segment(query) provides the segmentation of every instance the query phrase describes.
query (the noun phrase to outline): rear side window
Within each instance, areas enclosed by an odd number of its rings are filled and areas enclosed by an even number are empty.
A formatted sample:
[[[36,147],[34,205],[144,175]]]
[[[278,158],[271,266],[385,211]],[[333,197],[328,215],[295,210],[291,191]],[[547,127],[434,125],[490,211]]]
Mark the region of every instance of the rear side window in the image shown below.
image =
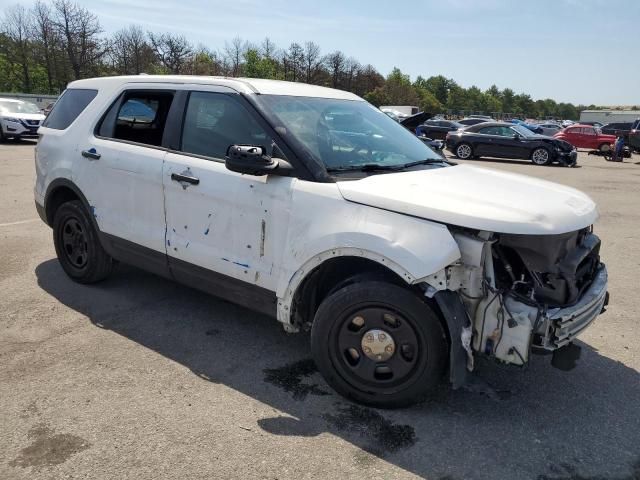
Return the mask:
[[[96,96],[99,91],[91,89],[67,89],[57,101],[52,110],[43,123],[42,126],[53,129],[63,130],[69,127],[80,114],[91,102]]]
[[[100,137],[126,141],[155,146],[161,146],[168,113],[174,96],[174,92],[160,91],[127,91],[117,100],[104,117],[97,132]]]

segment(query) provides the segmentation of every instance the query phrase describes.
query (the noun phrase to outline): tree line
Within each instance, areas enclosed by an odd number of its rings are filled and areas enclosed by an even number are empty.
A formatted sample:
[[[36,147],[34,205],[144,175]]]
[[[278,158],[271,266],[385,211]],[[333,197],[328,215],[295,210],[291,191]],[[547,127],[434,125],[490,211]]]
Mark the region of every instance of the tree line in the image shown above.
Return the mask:
[[[413,81],[397,68],[385,77],[372,65],[364,64],[340,51],[323,53],[319,45],[312,41],[291,43],[287,48],[280,48],[267,37],[257,45],[236,37],[217,50],[191,43],[185,36],[167,32],[144,31],[139,25],[131,25],[110,35],[105,35],[97,16],[86,8],[70,0],[38,1],[29,10],[20,4],[7,8],[0,20],[0,91],[47,94],[59,94],[73,80],[104,75],[151,74],[215,75],[277,79],[303,82],[351,91],[376,105],[415,105],[428,112],[458,115],[471,113],[508,114],[521,117],[577,119],[581,110],[595,107],[556,102],[552,99],[534,100],[525,93],[516,93],[508,88],[501,90],[494,85],[484,91],[475,86],[466,88],[441,75],[427,77],[419,76]]]

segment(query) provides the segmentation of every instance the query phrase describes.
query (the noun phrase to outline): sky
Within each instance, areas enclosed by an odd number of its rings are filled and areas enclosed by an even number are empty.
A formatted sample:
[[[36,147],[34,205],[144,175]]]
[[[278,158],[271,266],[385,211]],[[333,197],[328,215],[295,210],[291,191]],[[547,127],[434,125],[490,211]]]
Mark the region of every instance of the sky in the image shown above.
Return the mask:
[[[379,0],[323,0],[314,2],[302,0],[207,0],[77,0],[97,15],[105,33],[111,33],[132,23],[140,24],[145,30],[183,34],[193,43],[218,50],[236,36],[257,44],[267,36],[282,48],[293,42],[315,41],[325,54],[338,49],[364,64],[370,63],[386,76],[395,66],[414,78],[418,76],[445,75],[465,87],[475,85],[484,90],[493,84],[529,94],[535,99],[551,98],[576,104],[619,105],[640,105],[640,0],[414,0],[410,2]],[[0,0],[0,11],[17,3],[13,0]],[[21,0],[21,4],[28,6],[36,0]]]

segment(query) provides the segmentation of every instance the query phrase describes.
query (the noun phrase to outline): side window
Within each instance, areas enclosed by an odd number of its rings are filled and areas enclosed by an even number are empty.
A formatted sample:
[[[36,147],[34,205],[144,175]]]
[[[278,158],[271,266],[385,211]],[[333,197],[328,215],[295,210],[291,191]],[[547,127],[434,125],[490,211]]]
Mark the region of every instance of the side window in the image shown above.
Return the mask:
[[[587,135],[596,135],[595,131],[594,129],[589,127],[584,127],[586,128],[582,128],[582,132],[580,133]]]
[[[67,89],[56,102],[52,110],[46,118],[42,125],[43,127],[60,130],[68,128],[73,122],[91,102],[96,96],[99,91],[91,89]]]
[[[488,135],[503,135],[502,133],[502,129],[503,127],[496,126],[493,126],[489,127],[485,127],[478,131],[478,133]]]
[[[181,145],[181,151],[220,159],[224,159],[229,146],[234,144],[243,145],[259,145],[267,148],[267,153],[271,154],[272,140],[247,110],[242,106],[238,100],[227,94],[203,92],[191,92],[189,99],[184,120]]]
[[[570,128],[572,129],[567,129],[566,132],[567,134],[572,135],[581,134],[581,129],[579,128]]]
[[[174,93],[165,91],[127,91],[115,103],[104,117],[98,131],[99,136],[149,145],[161,146],[165,124]]]

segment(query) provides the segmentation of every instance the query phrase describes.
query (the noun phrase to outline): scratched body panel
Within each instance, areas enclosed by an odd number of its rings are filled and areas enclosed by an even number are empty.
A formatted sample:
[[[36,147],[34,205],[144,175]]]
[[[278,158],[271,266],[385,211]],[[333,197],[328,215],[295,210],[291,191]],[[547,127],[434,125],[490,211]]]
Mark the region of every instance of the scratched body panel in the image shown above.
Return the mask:
[[[288,221],[291,192],[291,185],[297,180],[283,177],[253,177],[229,171],[222,162],[169,152],[165,161],[163,177],[164,181],[167,230],[167,252],[169,256],[275,291],[279,269],[273,266],[281,264]],[[172,173],[185,174],[198,178],[199,185],[182,184],[171,180]]]

